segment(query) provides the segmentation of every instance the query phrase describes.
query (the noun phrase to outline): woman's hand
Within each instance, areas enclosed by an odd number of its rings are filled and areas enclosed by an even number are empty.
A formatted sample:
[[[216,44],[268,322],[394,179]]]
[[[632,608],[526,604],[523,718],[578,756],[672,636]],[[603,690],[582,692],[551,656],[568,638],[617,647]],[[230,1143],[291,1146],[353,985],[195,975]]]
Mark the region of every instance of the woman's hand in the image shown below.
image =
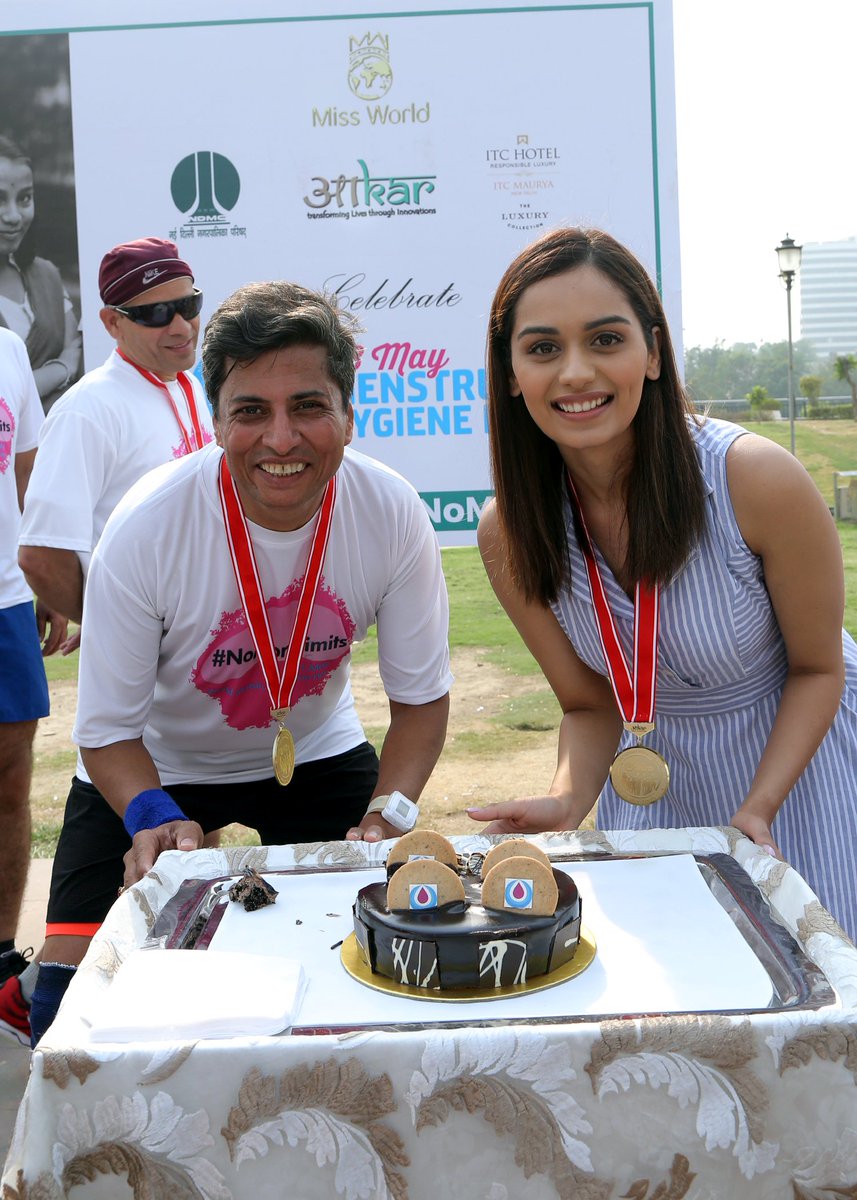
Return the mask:
[[[534,833],[578,827],[569,821],[569,803],[566,798],[549,796],[531,797],[479,807],[470,807],[466,809],[468,816],[477,821],[490,822],[484,832],[491,834],[512,833]]]
[[[732,818],[730,824],[738,829],[773,857],[782,860],[783,856],[773,837],[770,826],[765,819],[739,808]]]

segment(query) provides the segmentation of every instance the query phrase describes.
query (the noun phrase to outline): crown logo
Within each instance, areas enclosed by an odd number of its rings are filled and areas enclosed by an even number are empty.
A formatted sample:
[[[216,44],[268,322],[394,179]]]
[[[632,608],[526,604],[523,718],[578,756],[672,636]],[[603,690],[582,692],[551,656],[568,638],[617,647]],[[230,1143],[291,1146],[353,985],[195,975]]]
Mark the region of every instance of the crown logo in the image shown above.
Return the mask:
[[[368,33],[359,39],[352,36],[349,39],[349,58],[352,65],[363,57],[367,52],[376,53],[388,60],[389,56],[389,36],[380,33],[373,35]]]
[[[389,36],[381,33],[372,34],[368,33],[360,38],[349,36],[349,58],[348,81],[352,93],[362,100],[376,100],[386,95],[392,85],[393,75],[390,63],[389,48]]]

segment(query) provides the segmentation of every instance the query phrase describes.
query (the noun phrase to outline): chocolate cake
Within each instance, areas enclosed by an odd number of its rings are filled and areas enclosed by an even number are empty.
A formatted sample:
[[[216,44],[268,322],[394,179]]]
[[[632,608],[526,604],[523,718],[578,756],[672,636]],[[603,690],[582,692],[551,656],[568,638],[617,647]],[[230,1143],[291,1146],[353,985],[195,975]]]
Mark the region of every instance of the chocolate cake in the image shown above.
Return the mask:
[[[421,908],[435,884],[419,884],[421,858],[429,857],[422,848],[403,864],[400,857],[388,870],[391,878],[399,871],[413,879],[411,907],[391,910],[388,904],[388,884],[379,882],[360,889],[354,907],[355,935],[362,957],[373,972],[420,990],[487,989],[523,983],[556,970],[575,956],[580,936],[581,906],[577,888],[570,876],[533,859],[509,858],[510,869],[503,878],[511,907],[489,908],[482,901],[481,855],[458,861],[458,875],[465,894],[445,902],[442,893],[434,898],[434,906]],[[557,896],[554,910],[537,916],[526,908],[528,886],[540,871],[548,877],[538,879],[535,890],[546,884]],[[436,878],[438,864],[433,862],[425,877]],[[494,867],[492,872],[505,872],[505,862]]]

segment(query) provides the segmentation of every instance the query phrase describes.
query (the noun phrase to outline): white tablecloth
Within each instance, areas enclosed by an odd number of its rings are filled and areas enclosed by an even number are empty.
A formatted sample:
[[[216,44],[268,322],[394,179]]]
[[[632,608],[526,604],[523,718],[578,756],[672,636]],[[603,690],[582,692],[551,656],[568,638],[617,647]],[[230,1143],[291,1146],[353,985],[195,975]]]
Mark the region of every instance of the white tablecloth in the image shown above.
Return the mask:
[[[829,1200],[857,1189],[857,952],[796,873],[762,853],[732,828],[623,834],[561,834],[534,839],[549,852],[619,853],[658,850],[733,854],[837,991],[835,1002],[819,1010],[587,1019],[571,1024],[522,1024],[212,1040],[94,1044],[86,1023],[125,958],[145,941],[159,912],[185,878],[237,873],[248,861],[263,871],[339,862],[377,870],[388,848],[350,843],[163,855],[154,872],[117,902],[67,994],[60,1015],[38,1049],[3,1176],[4,1200],[147,1196],[227,1200],[232,1197],[428,1200],[444,1195],[463,1200],[610,1200],[663,1197]],[[326,1002],[340,1025],[353,1018],[342,976],[331,976]],[[485,849],[488,838],[455,839],[459,849]],[[602,956],[611,943],[602,925]],[[717,951],[700,942],[693,952]]]

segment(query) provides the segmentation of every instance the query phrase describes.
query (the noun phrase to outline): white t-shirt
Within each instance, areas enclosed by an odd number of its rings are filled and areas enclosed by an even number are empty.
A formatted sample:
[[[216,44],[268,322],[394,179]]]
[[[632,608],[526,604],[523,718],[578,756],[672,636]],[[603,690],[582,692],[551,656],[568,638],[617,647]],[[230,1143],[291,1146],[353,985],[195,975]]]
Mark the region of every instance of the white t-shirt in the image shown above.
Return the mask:
[[[65,393],[50,410],[39,441],[39,450],[27,494],[19,542],[23,545],[43,546],[77,551],[85,575],[91,553],[112,510],[125,493],[145,472],[187,454],[182,432],[166,394],[114,351],[104,365],[88,373]],[[213,440],[211,414],[198,380],[189,374],[205,441]],[[193,433],[186,400],[177,381],[167,385],[185,429]]]
[[[32,601],[32,593],[17,564],[18,535],[21,522],[18,500],[15,467],[15,455],[35,449],[44,416],[24,343],[16,334],[0,326],[0,609]]]
[[[276,723],[241,604],[226,540],[216,481],[222,452],[215,446],[151,473],[126,496],[109,521],[92,560],[86,592],[75,742],[93,748],[142,735],[164,783],[213,781],[238,782],[269,777]],[[331,533],[288,724],[294,736],[298,763],[343,753],[365,740],[350,691],[350,647],[377,623],[380,673],[389,698],[408,704],[429,703],[449,691],[448,604],[436,538],[419,496],[401,476],[358,452],[347,450],[340,470]],[[294,532],[278,532],[248,523],[279,660],[284,663],[316,518]]]

